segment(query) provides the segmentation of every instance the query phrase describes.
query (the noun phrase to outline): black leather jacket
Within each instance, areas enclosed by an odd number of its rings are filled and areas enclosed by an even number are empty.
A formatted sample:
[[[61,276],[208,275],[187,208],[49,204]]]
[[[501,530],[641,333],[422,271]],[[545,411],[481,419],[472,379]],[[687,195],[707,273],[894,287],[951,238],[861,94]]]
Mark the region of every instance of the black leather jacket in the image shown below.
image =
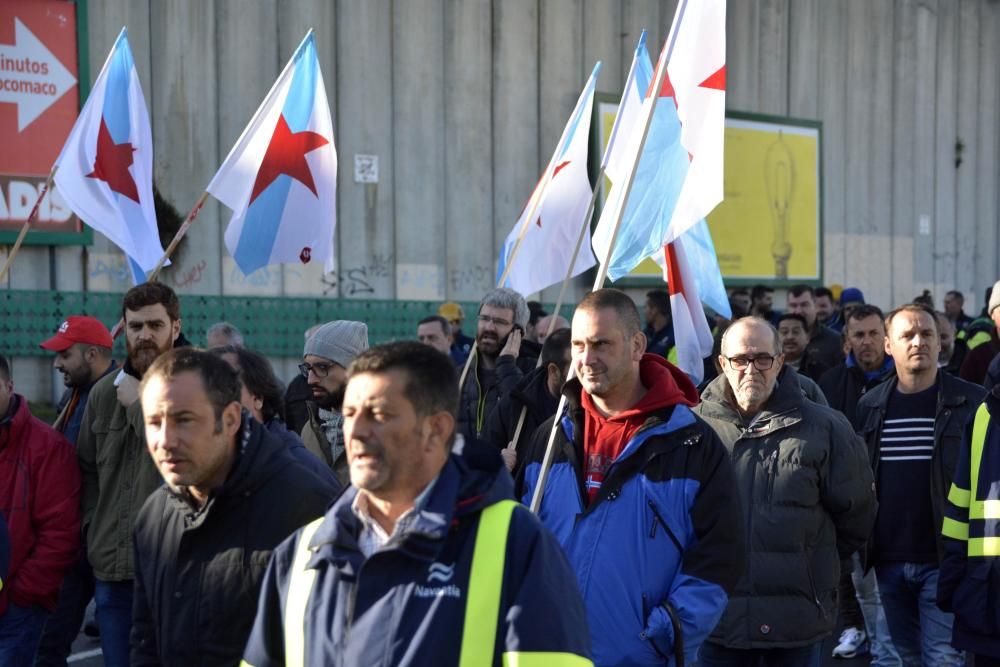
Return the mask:
[[[960,379],[945,372],[938,372],[939,389],[935,416],[934,443],[931,465],[931,501],[934,525],[940,527],[943,519],[944,506],[956,467],[964,427],[984,398],[986,392],[982,387]],[[876,483],[878,479],[878,471],[881,433],[889,400],[898,385],[898,378],[894,377],[867,392],[858,403],[857,421],[860,436],[866,441]],[[873,564],[872,539],[866,547],[866,567]],[[943,545],[938,531],[936,538],[939,561],[943,554]]]

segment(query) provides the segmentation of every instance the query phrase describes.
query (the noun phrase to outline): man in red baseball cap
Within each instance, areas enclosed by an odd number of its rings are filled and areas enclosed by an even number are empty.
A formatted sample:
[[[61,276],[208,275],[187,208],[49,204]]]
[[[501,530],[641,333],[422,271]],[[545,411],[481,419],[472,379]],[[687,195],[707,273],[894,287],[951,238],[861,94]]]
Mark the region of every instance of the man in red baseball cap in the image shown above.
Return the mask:
[[[94,317],[86,316],[69,316],[59,327],[55,335],[40,344],[41,348],[57,353],[53,365],[62,375],[67,389],[59,404],[59,417],[54,425],[72,444],[76,441],[90,388],[102,377],[116,368],[111,356],[113,340],[106,326]]]
[[[99,379],[116,370],[117,365],[112,358],[113,340],[106,326],[96,318],[88,316],[69,316],[59,327],[55,335],[41,343],[40,347],[56,354],[53,365],[62,374],[66,388],[58,407],[59,416],[53,426],[75,445],[90,391]],[[38,664],[64,664],[82,624],[86,608],[94,594],[94,576],[84,550],[75,565],[65,573],[56,608],[45,624],[37,654]]]

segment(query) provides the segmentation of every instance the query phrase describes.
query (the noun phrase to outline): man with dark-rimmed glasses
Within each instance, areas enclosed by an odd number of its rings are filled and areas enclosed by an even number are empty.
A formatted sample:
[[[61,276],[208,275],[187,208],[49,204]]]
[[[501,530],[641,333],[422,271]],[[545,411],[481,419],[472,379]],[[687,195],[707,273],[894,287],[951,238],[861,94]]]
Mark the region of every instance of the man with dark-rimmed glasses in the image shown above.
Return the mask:
[[[302,429],[301,437],[307,449],[327,463],[343,485],[350,483],[342,429],[343,419],[341,411],[347,379],[346,368],[357,355],[368,349],[367,324],[354,321],[336,320],[322,325],[309,337],[304,346],[303,361],[298,367],[311,389],[313,401],[306,404],[310,419]]]
[[[875,517],[875,498],[872,477],[864,446],[842,414],[804,398],[794,372],[785,368],[778,335],[772,324],[753,316],[736,320],[724,334],[719,361],[724,374],[707,386],[695,411],[713,427],[730,452],[747,528],[748,567],[732,595],[720,622],[703,646],[700,656],[703,667],[755,664],[820,666],[822,640],[831,634],[837,618],[837,595],[840,559],[858,549],[866,541]]]

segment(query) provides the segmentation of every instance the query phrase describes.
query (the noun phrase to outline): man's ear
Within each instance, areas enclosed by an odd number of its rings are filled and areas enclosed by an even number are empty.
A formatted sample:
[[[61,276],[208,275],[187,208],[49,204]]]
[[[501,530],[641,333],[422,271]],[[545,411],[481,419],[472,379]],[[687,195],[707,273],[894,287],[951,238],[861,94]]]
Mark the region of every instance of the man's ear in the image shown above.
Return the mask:
[[[455,431],[456,419],[449,411],[441,411],[426,418],[424,427],[426,440],[430,445],[445,447],[451,438]]]
[[[223,410],[222,417],[223,431],[228,436],[234,436],[239,430],[241,422],[242,411],[242,407],[239,402],[235,401],[228,404]]]
[[[634,334],[631,341],[633,354],[633,360],[641,360],[642,356],[645,354],[647,346],[647,340],[645,334],[640,331]]]
[[[181,328],[181,320],[179,319],[171,322],[172,336],[171,340],[174,344],[178,338],[180,334]]]

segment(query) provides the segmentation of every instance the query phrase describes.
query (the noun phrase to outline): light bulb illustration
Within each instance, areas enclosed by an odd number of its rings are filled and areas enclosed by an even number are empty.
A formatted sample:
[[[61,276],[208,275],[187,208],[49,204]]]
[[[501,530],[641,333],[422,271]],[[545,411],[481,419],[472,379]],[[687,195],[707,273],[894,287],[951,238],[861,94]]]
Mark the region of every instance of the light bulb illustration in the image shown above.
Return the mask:
[[[794,198],[795,186],[795,165],[793,155],[784,140],[783,133],[779,131],[778,138],[768,148],[765,153],[764,175],[769,208],[774,224],[774,233],[771,249],[775,264],[775,278],[788,279],[788,262],[792,253],[792,247],[789,241],[790,205]]]

